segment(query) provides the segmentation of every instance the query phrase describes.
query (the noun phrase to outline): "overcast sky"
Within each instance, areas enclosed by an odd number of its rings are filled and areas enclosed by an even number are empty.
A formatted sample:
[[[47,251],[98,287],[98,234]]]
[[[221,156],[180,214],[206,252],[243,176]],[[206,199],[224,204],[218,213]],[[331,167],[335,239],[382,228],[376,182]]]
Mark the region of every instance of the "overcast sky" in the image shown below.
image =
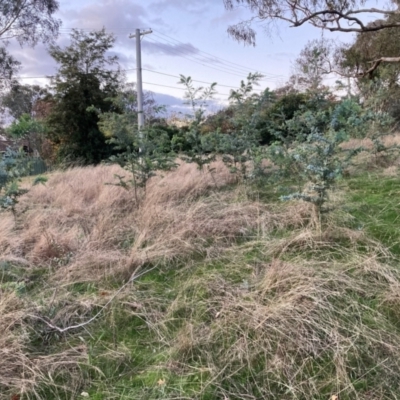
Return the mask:
[[[127,70],[127,79],[132,82],[136,82],[136,71],[130,71],[135,68],[135,40],[127,37],[137,29],[151,28],[153,33],[142,38],[142,56],[144,89],[157,93],[156,97],[158,101],[171,107],[179,106],[184,92],[177,83],[179,74],[190,76],[196,80],[207,82],[215,82],[219,83],[217,99],[226,101],[231,87],[235,88],[251,72],[261,72],[267,75],[259,89],[267,87],[273,89],[286,81],[290,73],[292,63],[308,40],[321,37],[321,31],[311,27],[290,28],[285,24],[277,25],[277,31],[273,36],[269,36],[259,26],[256,47],[246,46],[235,41],[227,35],[227,26],[246,18],[248,12],[243,8],[230,12],[226,11],[222,0],[61,0],[58,16],[63,21],[58,42],[62,47],[69,43],[69,35],[72,28],[87,30],[98,30],[104,27],[118,38],[114,50],[119,57],[122,68]],[[16,58],[22,62],[21,78],[38,77],[54,74],[57,67],[47,52],[45,46],[39,45],[33,49],[12,45],[12,50]],[[47,79],[22,79],[22,82],[46,84]]]

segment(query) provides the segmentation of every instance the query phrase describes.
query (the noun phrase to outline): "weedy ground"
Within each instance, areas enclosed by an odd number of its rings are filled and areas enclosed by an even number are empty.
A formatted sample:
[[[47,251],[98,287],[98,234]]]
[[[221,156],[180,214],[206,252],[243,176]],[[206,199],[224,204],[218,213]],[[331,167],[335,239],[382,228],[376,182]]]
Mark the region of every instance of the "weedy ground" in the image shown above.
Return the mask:
[[[140,202],[136,204],[133,194],[109,183],[115,182],[114,174],[125,174],[116,166],[78,168],[51,174],[46,185],[33,187],[21,200],[16,217],[3,213],[0,221],[0,399],[165,399],[305,399],[400,399],[400,230],[399,215],[400,181],[396,159],[384,160],[389,168],[383,169],[375,154],[371,159],[362,158],[358,167],[340,182],[331,199],[333,211],[325,217],[322,233],[316,226],[312,206],[302,202],[284,203],[278,201],[287,184],[238,184],[222,164],[216,161],[214,174],[198,171],[195,165],[182,163],[177,170],[153,178]]]

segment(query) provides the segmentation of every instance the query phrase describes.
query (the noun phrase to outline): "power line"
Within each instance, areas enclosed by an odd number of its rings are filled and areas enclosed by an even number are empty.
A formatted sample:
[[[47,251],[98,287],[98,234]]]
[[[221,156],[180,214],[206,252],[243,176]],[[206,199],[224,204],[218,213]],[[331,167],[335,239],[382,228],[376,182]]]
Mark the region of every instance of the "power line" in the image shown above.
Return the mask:
[[[233,67],[229,66],[219,65],[220,70],[222,68],[225,70],[231,72],[229,73],[239,74],[239,76],[243,77],[243,74],[248,74],[249,70],[244,71],[237,68],[238,67]],[[167,43],[161,43],[164,45],[166,44],[171,46],[175,46],[174,49],[177,52],[186,55],[188,54],[183,50],[180,50],[176,47],[180,44],[174,43],[156,34],[153,34],[157,37]],[[211,62],[202,56],[198,57],[197,58],[197,53],[194,54],[189,56],[197,60],[202,63],[206,63],[208,64]],[[183,44],[187,49],[193,53],[193,48],[189,47],[189,45],[187,44]],[[198,52],[200,52],[199,50],[195,48]]]
[[[180,79],[180,76],[165,73],[157,71],[144,68],[142,70],[157,74],[172,77],[179,79]],[[56,77],[53,75],[49,75],[51,76],[46,76],[26,77],[20,77],[17,79],[50,79]],[[238,89],[237,87],[220,84],[217,83],[217,86],[224,87],[232,89]],[[193,79],[193,82],[201,83],[206,84],[210,84],[210,85],[214,82],[208,82],[204,81],[196,80]],[[118,71],[122,72],[136,71],[136,68],[132,68],[134,69],[129,69],[120,70]],[[254,89],[257,90],[262,91],[262,89]]]
[[[55,75],[49,75],[47,76],[26,77],[18,77],[18,79],[50,79],[55,78]],[[113,72],[123,72],[136,71],[136,68],[131,68],[133,69],[127,69],[113,70]]]
[[[199,52],[207,55],[214,58],[214,59],[222,61],[222,63],[234,65],[237,70],[243,70],[247,72],[252,69],[245,66],[226,60],[220,57],[216,56],[212,54],[198,49]],[[158,38],[163,36],[187,47],[189,45],[160,32],[158,30],[154,30],[153,29],[154,33]],[[275,77],[282,77],[282,75],[268,73],[264,71],[258,71],[266,76]],[[154,32],[157,32],[159,33],[155,33]]]
[[[218,61],[222,64],[219,68],[209,65],[209,61],[193,56],[189,56],[183,51],[173,47],[170,51],[171,51],[179,56],[201,65],[218,71],[223,72],[243,78],[243,74],[248,73],[250,69],[239,64],[231,62],[222,58],[196,48],[197,51],[206,55]],[[164,45],[168,44],[174,46],[178,43],[188,48],[189,48],[189,45],[160,32],[155,35],[166,43],[159,42],[153,39],[151,41],[152,44],[160,48]],[[60,28],[59,34],[70,34],[74,29],[86,32],[94,31],[92,29],[72,28]],[[282,77],[282,75],[272,74],[261,71],[259,71],[265,75],[265,78],[261,80],[268,80],[275,81],[278,77]],[[117,31],[112,33],[116,34],[120,33],[122,34],[128,33],[128,31]],[[171,40],[177,42],[172,44]]]
[[[184,88],[175,86],[171,86],[160,84],[148,82],[143,82],[143,83],[154,86],[158,86],[168,88],[179,90],[187,90]],[[20,77],[17,79],[50,79],[54,77],[55,76],[42,76],[38,77]],[[228,96],[231,94],[216,92],[216,94],[221,95]],[[127,71],[129,70],[124,70]]]
[[[200,58],[195,55],[189,55],[183,51],[178,49],[176,48],[170,48],[169,50],[181,57],[188,59],[203,66],[217,70],[222,72],[241,77],[242,79],[244,74],[248,74],[249,70],[242,71],[235,67],[220,65],[218,65],[218,68],[210,65],[210,61]],[[177,46],[177,44],[171,42],[163,38],[160,39],[163,40],[167,43],[160,42],[151,37],[151,42],[155,45],[160,48],[163,46],[168,45]],[[261,80],[265,81],[268,80],[276,80],[276,78],[269,77],[265,77]],[[188,46],[187,44],[184,46]]]
[[[148,69],[143,68],[143,70],[153,73],[154,73],[167,76],[172,77],[179,79],[180,79],[180,76],[173,75],[156,71]],[[225,85],[217,83],[217,86],[224,87],[232,89],[239,89],[239,88],[232,86]],[[213,84],[213,82],[207,82],[193,79],[192,81],[194,82],[206,84]],[[253,90],[264,91],[261,89],[255,89]]]
[[[201,61],[193,57],[186,55],[182,55],[186,53],[184,53],[175,48],[171,48],[168,50],[180,57],[188,60],[200,65],[216,70],[222,72],[228,73],[242,78],[244,76],[225,70],[224,70],[210,66],[204,63],[204,61]],[[158,42],[156,41],[152,38],[147,38],[152,44],[161,49],[163,49],[163,45],[165,45],[165,43]]]
[[[238,73],[231,72],[231,71],[214,67],[204,63],[204,60],[203,62],[193,57],[187,56],[180,54],[179,50],[175,49],[170,49],[168,50],[174,53],[178,56],[203,66],[209,68],[222,72],[237,76],[243,79],[243,75],[239,75]],[[162,45],[166,45],[164,44],[156,41],[152,38],[146,38],[154,45],[162,49]]]
[[[164,87],[169,88],[170,88],[178,90],[183,90],[185,91],[187,89],[183,88],[174,86],[170,86],[166,85],[158,84],[147,82],[142,82],[149,85]],[[229,94],[224,93],[216,92],[216,94],[227,96],[229,96]]]

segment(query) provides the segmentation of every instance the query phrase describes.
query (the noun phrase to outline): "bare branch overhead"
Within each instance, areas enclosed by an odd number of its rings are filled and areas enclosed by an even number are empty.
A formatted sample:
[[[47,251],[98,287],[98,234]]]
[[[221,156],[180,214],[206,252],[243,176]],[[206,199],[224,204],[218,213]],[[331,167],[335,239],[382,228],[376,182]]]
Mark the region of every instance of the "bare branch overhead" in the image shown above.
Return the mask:
[[[231,10],[239,6],[246,6],[254,15],[252,19],[240,23],[229,27],[228,30],[229,34],[239,41],[254,45],[256,38],[256,34],[251,25],[252,20],[265,21],[266,24],[280,20],[285,21],[293,27],[298,27],[307,23],[318,28],[334,31],[359,33],[379,31],[383,29],[400,27],[400,22],[382,19],[373,24],[367,24],[363,22],[363,15],[377,14],[386,16],[393,15],[397,15],[400,13],[398,4],[393,1],[388,9],[374,8],[364,8],[366,0],[223,0],[225,5],[226,9]]]

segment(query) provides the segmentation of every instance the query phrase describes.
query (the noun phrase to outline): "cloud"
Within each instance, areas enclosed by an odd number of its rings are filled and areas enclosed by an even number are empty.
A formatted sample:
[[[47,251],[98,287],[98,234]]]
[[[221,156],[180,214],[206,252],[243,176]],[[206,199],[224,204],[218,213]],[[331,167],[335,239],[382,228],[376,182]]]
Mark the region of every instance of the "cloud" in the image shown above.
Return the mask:
[[[202,52],[196,47],[190,43],[178,43],[174,44],[166,42],[159,41],[158,39],[154,40],[152,37],[150,42],[145,40],[142,43],[142,50],[150,54],[159,54],[178,57],[184,57],[191,56],[191,58],[197,60],[198,63],[213,64],[219,64],[224,65],[218,59],[213,56],[210,56],[206,54],[201,54]],[[164,40],[168,41],[168,39],[160,39]]]
[[[129,0],[102,0],[100,1],[93,1],[79,9],[67,9],[61,12],[61,17],[65,22],[63,27],[68,28],[80,27],[78,29],[91,30],[98,30],[105,27],[107,31],[116,33],[118,37],[117,44],[127,45],[132,46],[132,40],[128,38],[129,34],[133,32],[136,27],[145,27],[149,25],[148,19],[148,14],[144,7]]]
[[[225,11],[220,14],[221,15],[216,16],[210,20],[210,25],[213,26],[221,26],[226,28],[230,25],[241,21],[242,20],[246,19],[247,15],[248,14],[244,8],[236,8],[231,11]]]
[[[169,8],[176,8],[180,10],[194,14],[201,14],[207,12],[209,9],[210,5],[213,5],[217,2],[214,0],[189,0],[191,1],[185,0],[161,0],[155,2],[149,6],[149,9],[156,12],[165,11]]]
[[[104,0],[96,1],[92,0],[86,4],[79,2],[62,0],[59,15],[63,21],[63,25],[56,43],[59,47],[64,48],[70,44],[70,34],[72,28],[80,29],[88,32],[94,30],[98,30],[105,27],[108,32],[116,33],[117,38],[115,46],[107,55],[118,55],[120,64],[123,69],[131,68],[135,61],[134,54],[135,45],[133,40],[128,38],[129,34],[133,31],[135,27],[146,26],[147,12],[141,5],[136,4],[129,0]],[[8,49],[14,56],[18,60],[22,63],[22,68],[20,74],[24,76],[40,76],[53,75],[57,70],[57,65],[49,54],[45,45],[40,44],[33,48],[26,47],[22,48],[16,43],[11,43]]]
[[[163,54],[172,56],[176,56],[195,55],[199,53],[199,49],[195,47],[189,43],[183,44],[185,43],[179,44],[171,44],[159,42],[143,41],[142,45],[142,49],[147,52],[151,54]]]
[[[49,54],[46,46],[42,44],[37,45],[35,48],[26,47],[22,48],[16,43],[11,43],[8,49],[17,60],[21,62],[21,69],[20,74],[27,77],[39,77],[51,75],[55,74],[56,70],[56,65],[54,61]]]
[[[151,92],[154,99],[159,105],[172,106],[182,106],[183,100],[183,99],[171,95],[153,92]]]

